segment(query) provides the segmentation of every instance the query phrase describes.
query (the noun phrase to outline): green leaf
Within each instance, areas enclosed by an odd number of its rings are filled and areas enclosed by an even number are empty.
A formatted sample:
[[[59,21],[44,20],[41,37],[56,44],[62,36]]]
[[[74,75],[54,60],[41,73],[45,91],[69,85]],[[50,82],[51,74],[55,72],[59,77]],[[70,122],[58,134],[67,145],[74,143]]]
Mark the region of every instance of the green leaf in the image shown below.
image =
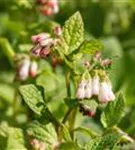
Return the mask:
[[[98,40],[91,40],[87,41],[88,40],[84,41],[82,45],[81,46],[79,51],[83,53],[90,54],[92,54],[96,52],[96,51],[100,51],[103,50],[103,44]]]
[[[121,133],[120,135],[118,132],[115,132],[111,133],[104,135],[100,137],[98,137],[92,140],[86,145],[85,149],[88,150],[88,149],[91,150],[112,150],[116,145],[119,141],[121,137]]]
[[[115,125],[118,124],[124,115],[124,111],[125,103],[124,98],[122,94],[120,94],[116,99],[116,100],[109,103],[108,104],[101,116],[101,121],[104,127],[107,128],[105,127],[110,127]]]
[[[36,113],[36,114],[41,115],[41,112],[44,106],[44,99],[42,95],[42,91],[38,89],[40,88],[39,87],[32,84],[27,84],[29,85],[23,85],[19,87],[19,91],[24,100],[30,108],[32,110]]]
[[[30,135],[32,137],[44,142],[51,144],[51,145],[57,141],[57,135],[55,131],[54,127],[51,123],[46,125],[43,125],[36,121],[35,121],[29,125],[27,131],[28,135]]]
[[[79,101],[79,104],[83,105],[85,107],[91,109],[89,110],[94,110],[98,107],[98,103],[94,100],[89,100],[83,99],[85,100]]]
[[[8,58],[11,63],[12,65],[13,63],[13,58],[15,54],[15,53],[12,47],[9,42],[6,38],[0,38],[0,47],[2,48],[3,52]]]
[[[66,21],[64,26],[63,29],[63,36],[65,41],[69,48],[68,54],[69,54],[78,48],[83,41],[84,36],[84,32],[83,21],[80,13],[78,12],[77,11],[74,15],[69,18],[70,19]]]
[[[78,100],[77,99],[73,99],[65,98],[64,100],[66,104],[69,108],[74,108],[78,106]]]
[[[19,128],[11,127],[9,127],[9,126],[5,124],[1,124],[0,127],[0,142],[1,140],[0,144],[0,148],[4,150],[7,149],[5,150],[18,149],[26,150],[24,136],[23,130]],[[3,148],[3,144],[5,144],[4,146]]]
[[[81,150],[77,144],[72,142],[64,142],[66,143],[62,143],[59,148],[59,150]]]

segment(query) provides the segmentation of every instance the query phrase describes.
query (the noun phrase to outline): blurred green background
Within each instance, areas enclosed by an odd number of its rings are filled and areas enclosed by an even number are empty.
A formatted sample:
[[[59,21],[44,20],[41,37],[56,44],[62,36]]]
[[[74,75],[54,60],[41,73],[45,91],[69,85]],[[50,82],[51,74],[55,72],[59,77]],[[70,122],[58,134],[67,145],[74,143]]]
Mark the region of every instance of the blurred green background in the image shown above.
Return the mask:
[[[37,5],[36,0],[0,0],[0,37],[4,37],[8,39],[12,46],[14,50],[18,53],[28,52],[31,47],[31,43],[30,39],[31,35],[42,32],[51,32],[54,25],[59,24],[63,25],[65,20],[69,17],[75,12],[79,10],[81,13],[84,20],[85,28],[85,34],[87,38],[95,38],[99,39],[103,42],[104,46],[104,50],[103,52],[104,56],[114,57],[113,65],[110,74],[111,79],[113,83],[115,92],[123,91],[126,98],[126,114],[119,126],[131,136],[135,139],[135,2],[132,0],[63,0],[59,0],[60,10],[58,14],[52,17],[47,17],[40,13],[39,9]],[[14,67],[10,62],[7,57],[1,45],[0,48],[0,123],[7,122],[11,125],[24,126],[27,120],[26,117],[27,108],[18,95],[16,96],[16,90],[17,83],[13,82],[15,71]],[[45,86],[46,95],[50,109],[52,110],[56,117],[60,119],[67,109],[65,105],[61,100],[64,96],[66,91],[63,89],[64,83],[63,71],[62,71],[61,67],[57,67],[55,75],[52,69],[50,63],[44,60],[40,60],[40,67],[43,72],[36,80],[37,84]],[[98,131],[103,130],[99,122],[99,118],[98,113],[94,119],[83,118],[80,113],[78,115],[76,124],[85,124]],[[27,81],[30,82],[36,82],[34,81]],[[13,116],[17,113],[16,117]]]

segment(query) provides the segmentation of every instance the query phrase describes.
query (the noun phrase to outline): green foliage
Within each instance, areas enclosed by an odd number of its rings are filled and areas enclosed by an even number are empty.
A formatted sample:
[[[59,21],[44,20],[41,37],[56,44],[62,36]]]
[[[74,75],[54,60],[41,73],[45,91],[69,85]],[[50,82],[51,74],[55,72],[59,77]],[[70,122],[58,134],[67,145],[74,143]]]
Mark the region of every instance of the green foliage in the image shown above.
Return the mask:
[[[111,133],[104,135],[101,137],[97,137],[91,141],[89,143],[86,147],[85,149],[88,150],[86,149],[93,150],[100,150],[102,149],[107,150],[105,149],[112,150],[114,148],[119,141],[121,137],[121,134],[117,133],[119,132],[114,132],[112,133]]]
[[[90,41],[85,40],[82,44],[80,48],[79,49],[80,52],[88,54],[92,54],[98,51],[104,50],[103,49],[103,44],[98,40],[88,40]]]
[[[84,34],[84,30],[82,18],[80,13],[78,12],[77,11],[74,15],[69,18],[70,19],[66,21],[64,26],[63,29],[63,36],[65,41],[68,46],[68,50],[67,54],[69,54],[78,48],[81,43],[83,42]]]
[[[20,149],[27,150],[25,144],[24,134],[22,129],[20,128],[9,127],[9,126],[2,124],[4,125],[0,125],[0,135],[1,141],[0,145],[3,150],[5,149],[7,150],[16,149]]]
[[[41,115],[41,111],[42,111],[44,105],[44,101],[41,90],[38,89],[40,88],[32,84],[28,84],[30,85],[24,85],[20,86],[19,90],[21,95],[22,96],[24,100],[30,108],[31,109],[36,113],[36,114]]]
[[[43,125],[36,121],[34,122],[32,122],[28,127],[27,131],[28,135],[32,137],[33,138],[35,138],[46,143],[51,144],[51,145],[57,141],[57,135],[55,131],[54,127],[51,123],[46,125]]]
[[[118,124],[124,115],[125,102],[124,98],[122,94],[120,94],[116,99],[116,100],[109,103],[105,109],[101,116],[101,121],[104,127],[110,127],[115,125]]]

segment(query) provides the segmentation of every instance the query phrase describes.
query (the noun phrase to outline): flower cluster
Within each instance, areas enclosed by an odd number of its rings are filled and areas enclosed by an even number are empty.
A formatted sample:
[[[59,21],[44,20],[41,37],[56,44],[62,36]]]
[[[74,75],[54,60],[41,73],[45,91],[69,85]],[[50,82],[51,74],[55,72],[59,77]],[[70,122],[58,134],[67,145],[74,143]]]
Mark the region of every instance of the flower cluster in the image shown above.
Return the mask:
[[[51,51],[56,44],[57,44],[58,40],[58,38],[51,38],[51,35],[47,33],[41,33],[37,35],[33,35],[31,38],[32,41],[34,45],[32,49],[31,50],[32,55],[35,55],[33,56],[44,58],[48,57],[51,52]],[[62,32],[60,27],[57,27],[54,29],[54,33],[57,37],[61,35],[61,31]]]
[[[81,100],[85,99],[89,100],[90,99],[94,99],[98,100],[98,102],[102,104],[105,103],[115,100],[115,95],[112,89],[112,85],[108,75],[107,73],[107,69],[109,69],[112,63],[111,59],[107,58],[108,59],[102,59],[100,53],[96,53],[94,57],[92,57],[91,61],[85,61],[84,66],[85,64],[86,70],[83,74],[77,88],[76,97],[77,99]],[[86,106],[88,105],[80,105],[80,112],[84,113],[83,114],[83,115],[92,116],[95,114],[96,110],[97,109],[92,109],[88,107]]]
[[[76,97],[79,99],[89,99],[93,96],[97,96],[100,103],[105,103],[111,101],[113,101],[115,98],[115,96],[112,90],[112,86],[110,81],[107,79],[106,79],[102,81],[101,80],[99,76],[98,75],[94,75],[91,80],[91,78],[90,78],[86,80],[83,79],[80,83],[78,88],[77,90]]]
[[[39,0],[40,5],[40,9],[41,13],[47,16],[51,16],[58,13],[59,11],[59,9],[58,0]]]
[[[37,75],[38,69],[38,65],[36,61],[34,60],[30,60],[30,58],[26,56],[18,60],[17,61],[17,71],[16,76],[19,80],[24,81],[25,80],[30,76],[31,77],[35,77]]]

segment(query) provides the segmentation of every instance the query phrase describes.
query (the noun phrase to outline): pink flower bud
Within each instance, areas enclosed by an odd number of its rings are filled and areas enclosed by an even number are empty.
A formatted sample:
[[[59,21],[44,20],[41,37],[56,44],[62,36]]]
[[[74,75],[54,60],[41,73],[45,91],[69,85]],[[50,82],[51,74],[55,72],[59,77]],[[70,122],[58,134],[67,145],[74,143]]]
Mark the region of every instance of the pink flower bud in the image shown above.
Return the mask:
[[[79,85],[79,88],[77,90],[76,97],[79,99],[84,99],[85,97],[85,91],[86,81],[83,80]]]
[[[85,89],[85,98],[91,98],[92,94],[91,87],[91,79],[89,79],[86,84]]]
[[[36,139],[32,139],[34,140],[30,140],[32,141],[30,142],[34,149],[39,149],[40,147],[40,142]]]
[[[32,36],[31,39],[34,44],[36,44],[44,40],[45,40],[45,39],[50,37],[50,35],[46,33],[40,33],[40,34]]]
[[[99,80],[99,76],[94,76],[92,79],[92,95],[98,95],[99,93],[99,85],[100,87]]]
[[[42,11],[40,12],[47,16],[52,16],[53,14],[53,9],[50,7],[46,7],[48,6],[44,7],[41,7],[40,11]]]
[[[40,55],[40,52],[42,48],[39,44],[35,45],[31,50],[32,55],[33,55],[37,57],[41,56]]]
[[[111,101],[113,101],[115,98],[115,96],[112,90],[108,84],[108,82],[102,82],[100,85],[99,91],[99,95],[98,98],[99,102],[104,103]]]
[[[29,74],[31,77],[35,77],[37,74],[38,69],[38,65],[36,61],[32,61],[30,65]]]
[[[60,36],[62,34],[62,30],[60,26],[57,26],[56,28],[55,26],[54,33],[56,36]]]
[[[28,59],[24,60],[23,62],[19,67],[18,74],[20,79],[22,80],[26,80],[29,75],[29,74],[30,60]]]
[[[49,56],[48,55],[50,54],[50,47],[44,47],[46,48],[42,48],[42,50],[40,52],[40,56],[41,58],[45,58]]]

